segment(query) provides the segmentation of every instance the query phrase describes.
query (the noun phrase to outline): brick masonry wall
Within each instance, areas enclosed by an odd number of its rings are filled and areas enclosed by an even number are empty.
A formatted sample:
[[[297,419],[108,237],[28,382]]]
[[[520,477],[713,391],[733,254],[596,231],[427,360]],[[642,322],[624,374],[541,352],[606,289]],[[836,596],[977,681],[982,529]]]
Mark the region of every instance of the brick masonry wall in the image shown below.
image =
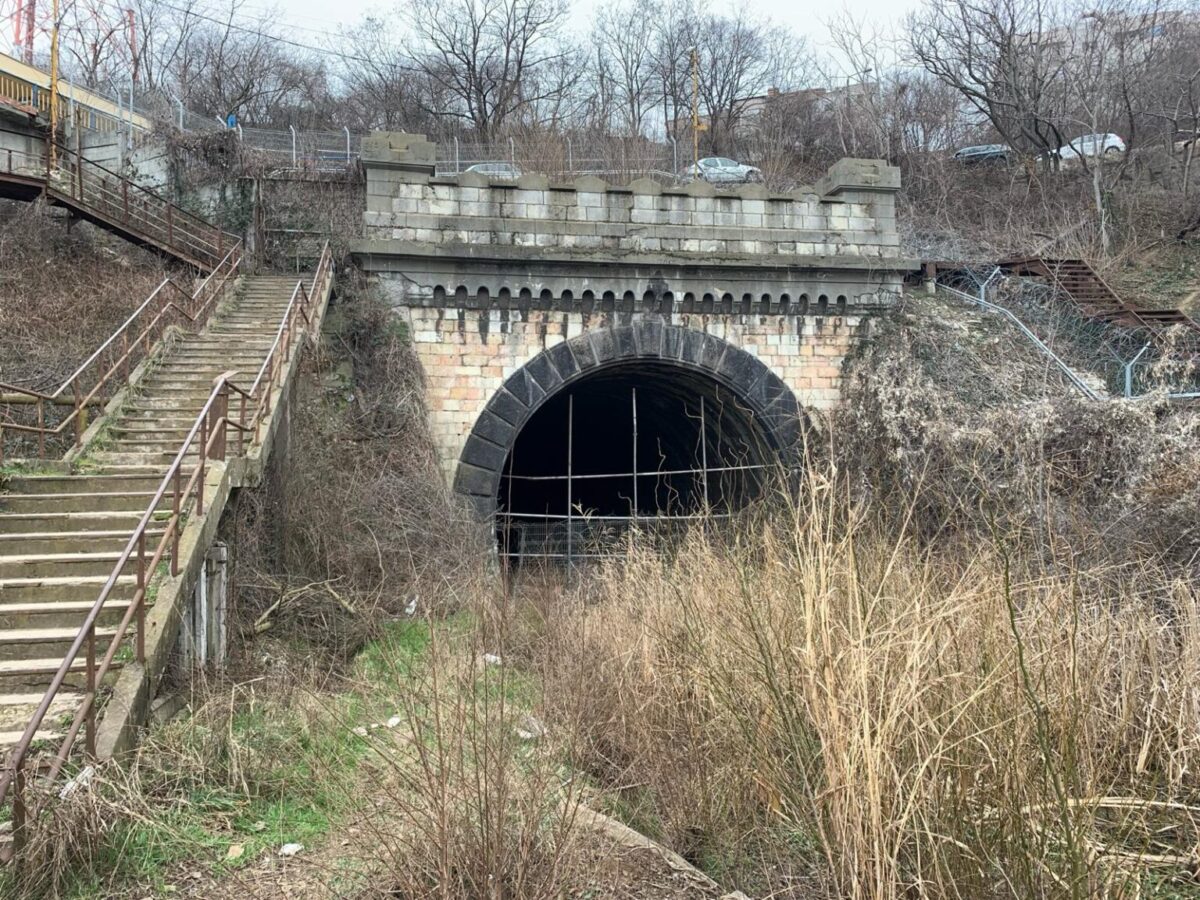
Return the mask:
[[[591,314],[550,310],[466,310],[455,307],[412,307],[398,311],[407,318],[416,351],[425,374],[432,429],[446,476],[451,482],[463,447],[488,400],[511,375],[544,350],[588,332],[637,321],[642,314]],[[802,408],[829,410],[839,401],[842,362],[868,326],[868,316],[789,316],[709,314],[672,314],[655,320],[716,336],[753,355],[791,389]]]

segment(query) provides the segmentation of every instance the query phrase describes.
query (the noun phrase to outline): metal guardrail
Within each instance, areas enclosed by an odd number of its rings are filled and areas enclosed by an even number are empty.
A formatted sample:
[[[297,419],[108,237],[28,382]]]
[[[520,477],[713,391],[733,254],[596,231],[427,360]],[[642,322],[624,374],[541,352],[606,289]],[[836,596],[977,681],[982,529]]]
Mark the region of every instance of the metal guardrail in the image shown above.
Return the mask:
[[[48,393],[0,382],[0,393],[23,397],[20,405],[32,406],[36,420],[33,425],[15,422],[12,402],[0,401],[0,462],[4,461],[6,435],[19,434],[36,436],[39,460],[46,458],[47,438],[64,434],[68,428],[74,427],[74,446],[78,447],[87,428],[87,409],[98,401],[102,389],[120,373],[124,385],[133,371],[149,354],[152,346],[159,341],[171,320],[198,327],[204,324],[229,279],[239,272],[242,259],[242,246],[239,239],[197,288],[191,294],[169,277],[164,279],[127,319],[55,390]],[[46,424],[46,406],[63,405],[68,398],[73,410],[54,426]],[[181,302],[163,299],[170,291],[180,296]]]
[[[51,783],[59,777],[82,730],[87,755],[94,757],[98,690],[133,624],[136,661],[144,665],[146,599],[150,583],[169,550],[171,576],[179,575],[179,548],[183,515],[192,507],[197,515],[203,515],[206,472],[210,463],[226,460],[228,430],[237,432],[237,454],[244,454],[247,434],[252,443],[271,411],[271,396],[297,345],[301,320],[307,329],[312,323],[312,301],[327,289],[333,276],[332,253],[326,242],[310,286],[298,281],[283,315],[273,343],[249,390],[234,384],[231,373],[220,375],[78,632],[31,719],[14,748],[0,780],[0,806],[11,796],[13,854],[21,852],[32,811],[27,803],[25,766],[30,747],[81,652],[86,654],[84,695],[46,777]],[[130,559],[136,559],[136,590],[101,662],[96,661],[96,622]],[[152,553],[147,551],[147,531],[152,523],[164,529]],[[169,494],[171,498],[171,513],[165,524],[155,520],[158,507]],[[186,484],[184,464],[193,448],[197,455]],[[231,418],[230,401],[237,397],[238,415]]]
[[[1096,392],[1067,364],[1011,311],[999,305],[990,302],[983,298],[987,285],[999,270],[998,266],[980,288],[981,296],[975,296],[939,283],[936,288],[953,296],[967,301],[1004,317],[1017,327],[1026,338],[1048,359],[1060,370],[1070,383],[1090,400],[1097,401],[1105,398]]]

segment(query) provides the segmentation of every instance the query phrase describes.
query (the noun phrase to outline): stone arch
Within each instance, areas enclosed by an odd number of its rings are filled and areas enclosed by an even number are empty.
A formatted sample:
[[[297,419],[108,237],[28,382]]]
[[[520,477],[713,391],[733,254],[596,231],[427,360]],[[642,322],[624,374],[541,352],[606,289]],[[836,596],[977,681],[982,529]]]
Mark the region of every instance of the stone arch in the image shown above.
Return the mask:
[[[768,446],[788,468],[799,463],[805,419],[801,406],[788,386],[759,359],[723,339],[696,330],[654,321],[639,321],[632,324],[590,331],[540,352],[515,372],[494,392],[475,421],[459,457],[454,478],[454,490],[469,500],[483,517],[494,514],[503,467],[523,427],[539,408],[574,382],[609,368],[643,364],[676,370],[682,380],[699,375],[711,379],[731,391],[746,408],[764,436]]]

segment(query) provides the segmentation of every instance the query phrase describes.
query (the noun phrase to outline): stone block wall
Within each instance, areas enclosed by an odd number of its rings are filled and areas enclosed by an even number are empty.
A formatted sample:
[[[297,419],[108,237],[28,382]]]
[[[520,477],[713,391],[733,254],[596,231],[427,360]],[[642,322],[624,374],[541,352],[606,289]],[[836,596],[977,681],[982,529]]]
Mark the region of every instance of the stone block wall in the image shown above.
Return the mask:
[[[551,310],[468,310],[452,306],[402,308],[425,376],[432,431],[447,478],[452,479],[463,448],[484,406],[507,378],[545,350],[578,336],[609,331],[643,320],[643,314],[603,313]],[[648,317],[663,324],[680,326],[723,339],[759,359],[792,390],[801,407],[828,411],[839,403],[842,361],[866,331],[868,320],[865,316],[709,315],[674,314]]]
[[[771,257],[793,259],[844,257],[879,261],[899,258],[894,196],[899,187],[899,171],[878,160],[842,159],[820,183],[785,194],[773,194],[755,183],[720,192],[704,182],[669,188],[645,178],[626,186],[614,186],[592,176],[554,184],[543,176],[524,176],[515,183],[487,179],[471,172],[448,179],[434,179],[432,164],[423,162],[428,145],[410,135],[377,135],[364,145],[363,161],[367,172],[367,206],[364,222],[367,241],[397,241],[436,245],[549,249],[584,254],[704,254],[726,259]]]

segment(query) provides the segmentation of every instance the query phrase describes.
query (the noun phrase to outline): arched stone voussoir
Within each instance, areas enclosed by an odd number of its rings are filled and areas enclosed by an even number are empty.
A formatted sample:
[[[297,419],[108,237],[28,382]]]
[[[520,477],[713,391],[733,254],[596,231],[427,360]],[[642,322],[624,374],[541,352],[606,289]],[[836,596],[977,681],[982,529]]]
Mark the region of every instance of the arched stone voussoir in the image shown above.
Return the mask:
[[[474,424],[461,452],[454,480],[455,491],[467,497],[477,509],[493,514],[504,465],[525,423],[552,396],[569,388],[574,382],[607,368],[627,366],[641,361],[656,366],[675,366],[708,376],[731,390],[753,415],[785,466],[799,460],[806,420],[805,411],[785,383],[759,359],[726,340],[694,329],[653,321],[593,330],[544,350],[511,375],[490,398]]]

